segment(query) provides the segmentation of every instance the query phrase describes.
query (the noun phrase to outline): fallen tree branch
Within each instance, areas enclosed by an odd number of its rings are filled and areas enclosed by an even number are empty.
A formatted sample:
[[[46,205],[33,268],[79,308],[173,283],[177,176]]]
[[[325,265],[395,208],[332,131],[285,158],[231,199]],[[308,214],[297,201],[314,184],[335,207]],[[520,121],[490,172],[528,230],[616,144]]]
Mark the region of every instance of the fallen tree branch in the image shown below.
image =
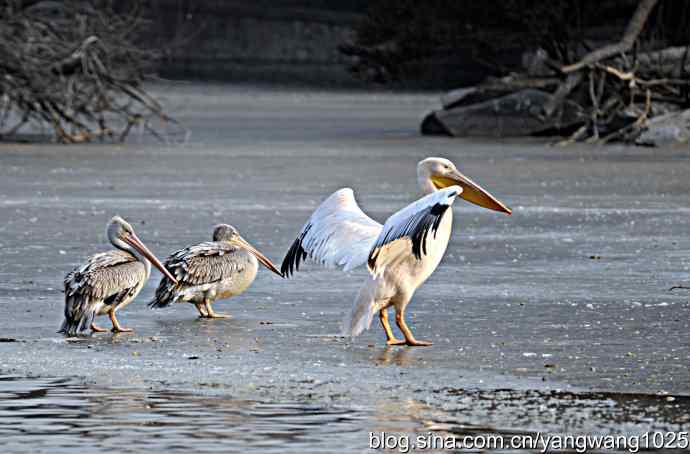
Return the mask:
[[[424,120],[422,132],[462,135],[474,133],[468,126],[490,121],[514,135],[531,135],[562,134],[565,138],[557,144],[564,145],[580,141],[599,144],[614,141],[637,143],[643,135],[646,142],[671,133],[678,142],[690,141],[690,124],[683,120],[669,124],[655,118],[685,110],[690,111],[690,45],[677,46],[685,40],[685,28],[680,26],[673,36],[667,33],[660,15],[668,15],[670,10],[654,10],[661,3],[657,0],[630,0],[629,19],[619,42],[592,49],[581,30],[556,46],[542,46],[523,56],[523,70],[501,78],[487,78],[483,83],[453,91],[442,98],[444,110],[434,112]],[[556,68],[544,66],[542,61],[561,61]],[[690,10],[684,9],[678,14],[684,14],[683,21],[690,22]],[[488,134],[494,134],[494,130],[488,127]],[[542,94],[537,97],[531,90]]]
[[[632,18],[628,24],[622,39],[617,43],[608,45],[593,51],[584,56],[581,60],[573,64],[561,67],[561,71],[566,74],[572,73],[592,64],[613,56],[626,52],[632,49],[636,40],[643,29],[650,14],[658,2],[658,0],[640,0],[636,10]]]
[[[544,107],[544,115],[549,119],[563,103],[568,96],[580,83],[583,77],[581,72],[569,74],[565,81],[560,84],[556,91]]]
[[[155,51],[142,48],[131,38],[144,23],[138,1],[134,1],[134,8],[114,7],[114,2],[68,0],[57,5],[60,18],[47,17],[32,3],[27,7],[14,0],[0,0],[0,98],[4,112],[0,118],[0,137],[13,136],[27,125],[52,128],[56,141],[71,143],[109,139],[125,140],[133,126],[140,125],[159,139],[162,135],[152,127],[151,119],[157,119],[166,124],[176,124],[159,103],[142,88],[144,74],[159,54]]]
[[[623,81],[631,81],[635,80],[635,76],[633,72],[625,72],[611,66],[600,64],[596,64],[597,68],[603,69],[604,71],[617,77]]]
[[[600,140],[599,143],[604,144],[611,142],[612,140],[621,139],[630,141],[638,136],[648,119],[651,108],[651,92],[647,88],[646,95],[645,109],[638,117],[636,121],[625,127],[615,131]]]

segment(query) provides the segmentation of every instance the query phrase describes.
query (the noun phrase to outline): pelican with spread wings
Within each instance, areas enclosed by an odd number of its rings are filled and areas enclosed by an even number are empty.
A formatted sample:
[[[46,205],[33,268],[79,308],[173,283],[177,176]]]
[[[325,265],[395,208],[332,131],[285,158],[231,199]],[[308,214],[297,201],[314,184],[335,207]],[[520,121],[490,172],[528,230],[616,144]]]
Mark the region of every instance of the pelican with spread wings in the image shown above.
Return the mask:
[[[510,214],[511,210],[476,183],[458,171],[455,165],[447,159],[430,157],[419,162],[417,166],[417,180],[425,196],[394,214],[382,225],[369,217],[359,207],[350,188],[340,189],[327,198],[315,211],[299,233],[283,260],[281,270],[287,278],[299,268],[300,262],[310,258],[328,267],[342,267],[346,272],[366,263],[370,276],[361,288],[352,309],[343,326],[344,335],[356,336],[369,327],[377,312],[389,345],[429,346],[432,342],[416,340],[405,321],[405,310],[416,290],[434,271],[443,257],[451,234],[453,213],[450,207],[458,196],[481,207]],[[388,310],[389,306],[394,306],[396,323],[405,339],[396,339],[389,323]]]

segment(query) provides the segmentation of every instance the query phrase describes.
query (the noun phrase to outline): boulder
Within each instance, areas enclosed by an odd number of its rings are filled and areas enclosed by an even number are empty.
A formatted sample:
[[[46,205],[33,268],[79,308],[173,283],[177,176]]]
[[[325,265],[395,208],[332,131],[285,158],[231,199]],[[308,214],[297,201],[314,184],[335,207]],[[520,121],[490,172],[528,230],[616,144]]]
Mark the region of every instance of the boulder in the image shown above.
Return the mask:
[[[552,95],[544,91],[535,89],[525,89],[506,95],[469,105],[465,105],[432,112],[424,119],[421,129],[423,134],[438,134],[462,137],[494,137],[527,136],[543,133],[550,130],[557,130],[570,128],[583,121],[579,118],[577,106],[573,103],[565,102],[563,110],[550,118],[546,119],[542,117],[543,108]],[[466,92],[462,94],[466,96],[472,92]]]
[[[441,104],[444,109],[449,109],[454,107],[458,105],[467,98],[471,95],[475,94],[479,89],[476,87],[468,87],[464,88],[461,88],[449,91],[441,96]]]
[[[683,144],[690,141],[690,110],[670,113],[653,118],[649,120],[645,129],[636,140],[636,144],[648,146],[664,146],[676,144]]]

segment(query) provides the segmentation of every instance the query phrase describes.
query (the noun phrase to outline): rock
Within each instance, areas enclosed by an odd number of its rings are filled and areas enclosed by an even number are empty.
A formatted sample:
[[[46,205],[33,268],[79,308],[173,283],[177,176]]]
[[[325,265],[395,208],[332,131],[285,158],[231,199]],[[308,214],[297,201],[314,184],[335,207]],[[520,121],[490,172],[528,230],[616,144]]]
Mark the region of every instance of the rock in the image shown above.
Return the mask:
[[[420,129],[423,135],[440,136],[454,136],[436,116],[436,112],[432,112],[423,119]]]
[[[686,110],[679,112],[675,112],[655,117],[648,121],[647,127],[636,140],[637,145],[655,146],[663,146],[687,143],[690,139],[690,110]]]
[[[544,106],[550,98],[550,94],[541,90],[533,89],[525,89],[514,93],[477,103],[433,112],[423,120],[421,129],[423,134],[447,134],[460,137],[495,137],[526,136],[538,134],[547,131],[568,128],[581,122],[577,114],[577,107],[572,103],[566,102],[560,115],[556,115],[552,118],[544,119],[540,118]]]
[[[449,109],[457,105],[464,99],[470,95],[476,93],[478,89],[477,87],[468,87],[456,89],[446,93],[441,96],[441,103],[444,109]]]

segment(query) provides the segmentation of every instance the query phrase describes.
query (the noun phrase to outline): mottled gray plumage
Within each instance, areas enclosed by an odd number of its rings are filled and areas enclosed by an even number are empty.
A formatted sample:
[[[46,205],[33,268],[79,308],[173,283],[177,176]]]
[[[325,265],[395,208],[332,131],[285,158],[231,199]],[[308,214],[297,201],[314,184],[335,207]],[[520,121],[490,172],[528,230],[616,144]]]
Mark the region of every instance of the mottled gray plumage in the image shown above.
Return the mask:
[[[64,280],[65,298],[64,321],[59,332],[72,336],[79,334],[89,328],[95,332],[101,332],[106,330],[96,326],[93,322],[96,315],[108,314],[113,325],[112,332],[125,332],[133,330],[121,326],[118,321],[115,312],[131,302],[140,292],[150,275],[152,262],[169,280],[176,280],[136,235],[132,226],[119,216],[113,216],[106,228],[106,235],[109,241],[117,250],[97,254],[89,258],[85,265],[70,272]]]
[[[81,333],[89,328],[96,315],[101,315],[112,309],[116,309],[129,302],[139,293],[148,276],[146,266],[130,253],[123,251],[113,250],[91,256],[84,265],[74,270],[67,275],[64,281],[65,297],[65,319],[59,332],[72,336]]]
[[[181,286],[190,285],[208,284],[231,278],[237,273],[243,271],[249,254],[240,248],[222,241],[216,242],[206,242],[191,246],[176,252],[164,263],[178,280]],[[173,285],[169,287],[177,287]]]
[[[175,277],[180,284],[176,285],[168,279],[162,279],[149,306],[153,308],[163,308],[175,303],[189,302],[195,304],[211,303],[217,299],[222,299],[241,294],[253,282],[258,270],[257,258],[245,249],[229,241],[240,236],[234,227],[224,224],[216,227],[213,235],[214,241],[193,245],[177,251],[170,255],[165,262],[165,266]]]

